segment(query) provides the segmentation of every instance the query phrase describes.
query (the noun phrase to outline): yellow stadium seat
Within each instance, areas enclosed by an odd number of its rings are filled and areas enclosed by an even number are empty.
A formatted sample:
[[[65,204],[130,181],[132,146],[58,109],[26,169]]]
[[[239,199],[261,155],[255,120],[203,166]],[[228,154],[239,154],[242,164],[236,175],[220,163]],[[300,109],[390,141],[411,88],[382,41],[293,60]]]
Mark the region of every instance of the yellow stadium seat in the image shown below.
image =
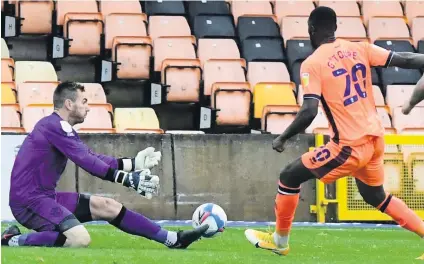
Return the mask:
[[[6,42],[2,37],[1,39],[1,58],[10,58],[9,49]],[[3,4],[3,1],[2,2]]]
[[[16,95],[14,91],[14,83],[8,82],[10,83],[1,83],[1,103],[4,104],[15,104],[16,102]]]
[[[296,99],[293,92],[294,87],[294,83],[259,83],[254,88],[254,100],[255,104],[254,109],[254,118],[261,118],[262,113],[265,106],[270,105],[297,105]]]
[[[155,112],[152,108],[116,108],[114,114],[114,121],[115,127],[118,133],[163,133],[163,131],[160,127],[158,118]]]
[[[17,61],[15,64],[15,79],[16,85],[28,81],[51,82],[57,82],[58,78],[55,70],[53,66],[50,62],[40,61]]]

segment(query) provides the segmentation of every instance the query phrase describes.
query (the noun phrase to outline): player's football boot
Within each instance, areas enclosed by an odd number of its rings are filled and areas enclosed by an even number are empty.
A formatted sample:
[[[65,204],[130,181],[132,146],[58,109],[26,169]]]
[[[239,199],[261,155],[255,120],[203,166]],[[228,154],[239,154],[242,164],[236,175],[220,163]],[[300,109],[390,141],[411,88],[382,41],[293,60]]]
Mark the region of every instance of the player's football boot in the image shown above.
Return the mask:
[[[196,241],[200,239],[204,233],[208,230],[209,226],[209,225],[206,224],[192,230],[180,231],[177,234],[177,241],[174,245],[170,246],[169,247],[169,248],[174,249],[185,249],[191,244]]]
[[[418,260],[423,260],[424,262],[424,253],[423,255],[415,259]]]
[[[247,229],[245,232],[245,235],[249,242],[256,246],[256,248],[259,248],[268,250],[279,255],[287,255],[289,252],[289,246],[288,246],[284,248],[279,248],[276,244],[272,233],[264,232],[259,231],[251,229]]]
[[[2,233],[1,238],[1,245],[8,245],[9,240],[14,236],[18,235],[22,234],[21,233],[19,229],[16,225],[11,225],[13,226],[10,226]]]

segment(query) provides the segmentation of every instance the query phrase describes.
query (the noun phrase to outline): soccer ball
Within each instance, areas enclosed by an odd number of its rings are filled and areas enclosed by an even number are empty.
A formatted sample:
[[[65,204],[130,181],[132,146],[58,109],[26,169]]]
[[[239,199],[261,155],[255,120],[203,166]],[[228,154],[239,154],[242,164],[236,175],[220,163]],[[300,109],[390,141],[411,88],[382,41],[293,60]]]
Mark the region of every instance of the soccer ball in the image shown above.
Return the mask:
[[[192,224],[194,229],[207,223],[209,226],[208,230],[204,233],[203,237],[210,238],[224,231],[227,221],[227,216],[224,210],[218,205],[211,203],[206,203],[199,206],[194,212],[192,218]]]

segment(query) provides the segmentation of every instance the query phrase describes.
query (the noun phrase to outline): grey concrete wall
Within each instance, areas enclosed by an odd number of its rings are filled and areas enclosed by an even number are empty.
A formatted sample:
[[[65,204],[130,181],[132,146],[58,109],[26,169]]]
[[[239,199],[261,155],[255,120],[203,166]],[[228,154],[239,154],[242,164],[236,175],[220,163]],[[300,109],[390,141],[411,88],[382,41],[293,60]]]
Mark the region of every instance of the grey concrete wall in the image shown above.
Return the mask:
[[[152,171],[161,177],[161,185],[160,196],[150,201],[143,199],[133,191],[99,179],[91,176],[80,168],[77,178],[79,192],[111,197],[123,203],[129,208],[141,212],[154,219],[191,219],[192,213],[198,205],[207,202],[214,202],[222,206],[228,214],[229,219],[238,220],[274,221],[274,203],[280,170],[291,161],[297,158],[308,149],[308,136],[299,136],[294,140],[295,146],[281,154],[272,150],[271,145],[274,136],[268,135],[130,135],[111,135],[103,136],[89,134],[80,136],[96,152],[119,157],[136,155],[138,151],[148,146],[152,146],[162,151],[163,157],[161,164]],[[314,215],[309,214],[309,206],[315,202],[315,183],[311,182],[302,186],[301,200],[296,215],[296,221],[314,221]],[[174,201],[174,190],[176,194]]]

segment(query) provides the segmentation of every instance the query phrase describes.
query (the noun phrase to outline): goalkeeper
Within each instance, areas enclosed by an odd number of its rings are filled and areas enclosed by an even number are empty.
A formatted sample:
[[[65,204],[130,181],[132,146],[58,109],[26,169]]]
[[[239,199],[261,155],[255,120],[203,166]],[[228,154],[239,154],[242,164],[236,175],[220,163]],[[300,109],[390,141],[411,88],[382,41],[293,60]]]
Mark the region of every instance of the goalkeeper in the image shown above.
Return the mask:
[[[53,95],[54,112],[49,116],[43,118],[35,126],[34,130],[27,136],[18,153],[12,170],[10,192],[10,206],[15,219],[26,228],[37,231],[30,233],[22,234],[17,226],[13,225],[9,227],[3,232],[1,242],[5,246],[87,247],[90,242],[90,235],[86,229],[81,223],[97,220],[104,220],[127,233],[147,238],[163,244],[170,248],[185,248],[200,238],[209,226],[204,226],[194,230],[174,232],[165,230],[142,215],[125,208],[122,204],[112,199],[93,195],[86,195],[75,193],[56,192],[55,189],[61,174],[64,170],[68,159],[72,160],[75,164],[95,176],[100,178],[135,190],[143,197],[150,199],[157,193],[159,185],[159,176],[151,175],[150,169],[159,163],[161,156],[160,152],[154,152],[154,148],[149,147],[139,152],[135,158],[116,158],[94,153],[82,142],[72,126],[83,122],[89,110],[88,103],[83,86],[77,83],[65,82],[58,85]]]

